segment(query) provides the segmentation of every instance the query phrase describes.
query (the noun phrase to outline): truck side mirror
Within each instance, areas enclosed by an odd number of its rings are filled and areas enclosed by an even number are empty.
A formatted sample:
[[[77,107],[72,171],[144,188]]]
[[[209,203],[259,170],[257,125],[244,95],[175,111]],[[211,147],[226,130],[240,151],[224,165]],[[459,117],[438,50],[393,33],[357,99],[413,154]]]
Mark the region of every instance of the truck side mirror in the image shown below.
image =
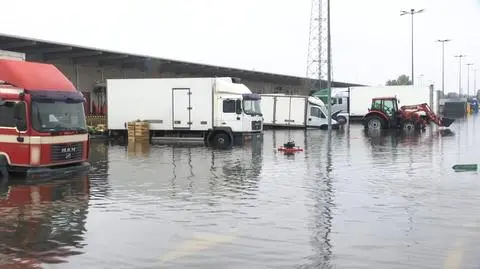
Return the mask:
[[[235,108],[236,114],[240,114],[238,115],[242,114],[242,106],[241,108],[242,103],[240,99],[237,99],[235,102]]]
[[[19,102],[14,104],[14,118],[16,121],[16,128],[20,131],[26,131],[27,129],[26,121],[25,116],[25,107],[23,102]]]
[[[16,103],[14,106],[14,119],[18,119],[17,120],[21,118],[21,116],[22,112],[21,114],[22,105],[20,103]]]
[[[4,106],[6,102],[5,100],[1,99],[0,100],[0,106]]]

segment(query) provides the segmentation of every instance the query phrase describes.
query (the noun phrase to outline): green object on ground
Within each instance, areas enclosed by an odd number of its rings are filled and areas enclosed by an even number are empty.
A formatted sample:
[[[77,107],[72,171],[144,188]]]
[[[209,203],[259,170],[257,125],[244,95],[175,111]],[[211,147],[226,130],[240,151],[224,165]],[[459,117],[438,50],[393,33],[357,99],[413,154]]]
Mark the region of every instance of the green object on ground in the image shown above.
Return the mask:
[[[457,172],[464,171],[477,171],[478,169],[478,164],[459,164],[455,165],[451,168]]]

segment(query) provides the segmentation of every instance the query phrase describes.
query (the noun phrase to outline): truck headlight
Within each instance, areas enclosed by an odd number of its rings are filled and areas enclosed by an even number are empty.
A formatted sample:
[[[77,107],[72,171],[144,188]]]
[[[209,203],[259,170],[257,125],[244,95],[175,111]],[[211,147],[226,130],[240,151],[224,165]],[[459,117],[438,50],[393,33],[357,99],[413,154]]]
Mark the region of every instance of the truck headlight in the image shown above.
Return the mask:
[[[30,145],[30,161],[31,165],[38,165],[40,164],[41,156],[41,145]]]

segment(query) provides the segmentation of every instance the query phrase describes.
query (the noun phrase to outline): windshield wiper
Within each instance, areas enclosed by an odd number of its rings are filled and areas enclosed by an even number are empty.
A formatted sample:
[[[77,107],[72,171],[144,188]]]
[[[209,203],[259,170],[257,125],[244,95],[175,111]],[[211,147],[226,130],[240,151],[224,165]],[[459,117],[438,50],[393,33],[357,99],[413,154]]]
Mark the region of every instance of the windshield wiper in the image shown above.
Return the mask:
[[[78,131],[80,133],[85,134],[83,133],[88,133],[88,130],[85,128],[79,127],[75,127],[68,130]]]
[[[82,133],[86,133],[89,131],[85,128],[79,127],[68,127],[64,125],[56,123],[53,127],[46,129],[54,130],[55,132],[64,131],[76,131]]]

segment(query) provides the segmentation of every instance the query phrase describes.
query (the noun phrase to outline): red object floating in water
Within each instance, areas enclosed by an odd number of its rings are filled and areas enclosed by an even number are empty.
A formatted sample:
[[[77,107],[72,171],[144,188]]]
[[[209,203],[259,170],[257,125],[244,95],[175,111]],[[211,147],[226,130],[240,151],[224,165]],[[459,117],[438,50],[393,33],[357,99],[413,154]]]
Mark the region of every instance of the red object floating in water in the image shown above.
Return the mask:
[[[279,147],[278,150],[284,152],[284,153],[288,153],[303,152],[303,149],[298,147]]]

